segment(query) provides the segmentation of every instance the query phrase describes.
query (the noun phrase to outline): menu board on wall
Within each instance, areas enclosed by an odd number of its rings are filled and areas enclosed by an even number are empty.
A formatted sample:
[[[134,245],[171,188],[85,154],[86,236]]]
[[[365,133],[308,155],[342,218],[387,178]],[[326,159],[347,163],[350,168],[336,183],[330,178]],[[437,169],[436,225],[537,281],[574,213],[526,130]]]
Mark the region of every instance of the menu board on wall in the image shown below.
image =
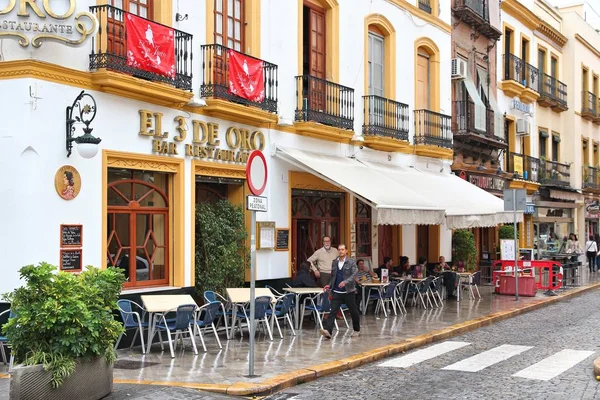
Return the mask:
[[[515,241],[511,239],[502,239],[501,242],[501,260],[515,260]]]
[[[290,230],[286,228],[280,228],[276,229],[276,245],[275,250],[278,251],[288,251],[289,249],[289,242]]]
[[[60,239],[61,247],[81,247],[83,238],[82,233],[82,225],[74,225],[60,224]]]
[[[82,270],[82,249],[61,249],[60,254],[60,270],[65,271],[74,272]]]
[[[258,221],[257,224],[257,242],[256,240],[257,249],[274,249],[276,237],[275,236],[275,222],[269,221]]]

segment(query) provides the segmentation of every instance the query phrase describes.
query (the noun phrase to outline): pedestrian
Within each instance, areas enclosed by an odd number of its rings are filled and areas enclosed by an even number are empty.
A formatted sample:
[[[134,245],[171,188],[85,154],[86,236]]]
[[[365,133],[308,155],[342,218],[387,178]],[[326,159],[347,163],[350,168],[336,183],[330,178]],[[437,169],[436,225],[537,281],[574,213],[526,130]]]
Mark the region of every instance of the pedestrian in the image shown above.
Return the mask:
[[[590,234],[589,239],[586,243],[586,254],[588,262],[588,265],[590,273],[595,272],[596,272],[596,257],[598,252],[598,248],[593,236],[591,235]]]
[[[323,287],[329,284],[331,277],[331,266],[333,261],[337,258],[338,254],[335,248],[331,249],[331,238],[328,236],[323,236],[323,245],[324,246],[315,251],[313,255],[309,257],[307,261],[309,262],[316,278],[317,278],[320,287]]]
[[[330,339],[337,314],[342,304],[346,304],[350,312],[353,326],[352,337],[360,336],[360,317],[356,302],[355,290],[356,291],[355,281],[358,271],[355,261],[351,259],[347,256],[347,250],[345,244],[338,245],[338,257],[331,263],[331,279],[329,284],[324,287],[324,291],[331,290],[332,298],[330,311],[324,323],[324,328],[320,331],[323,336]]]

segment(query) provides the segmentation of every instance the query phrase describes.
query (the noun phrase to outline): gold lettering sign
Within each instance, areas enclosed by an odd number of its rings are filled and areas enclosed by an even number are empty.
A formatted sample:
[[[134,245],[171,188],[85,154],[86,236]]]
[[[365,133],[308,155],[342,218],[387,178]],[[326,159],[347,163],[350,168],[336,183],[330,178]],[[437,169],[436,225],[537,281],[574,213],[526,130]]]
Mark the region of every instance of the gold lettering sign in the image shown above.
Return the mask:
[[[81,12],[75,15],[76,0],[69,0],[67,11],[58,11],[52,8],[50,0],[9,0],[7,6],[0,10],[0,38],[11,37],[18,39],[18,43],[23,47],[28,47],[30,44],[37,49],[46,41],[51,40],[70,45],[80,45],[91,35],[95,33],[99,22],[94,15],[88,12]],[[79,38],[71,38],[75,31],[79,34]],[[7,19],[2,19],[5,15]],[[72,21],[66,21],[72,18]]]
[[[247,129],[233,126],[225,130],[225,144],[228,148],[221,148],[222,143],[219,137],[220,127],[218,123],[195,120],[191,120],[191,129],[192,137],[190,143],[184,143],[188,138],[189,127],[185,116],[177,116],[173,119],[175,132],[172,142],[168,140],[170,135],[168,131],[163,131],[163,113],[146,110],[139,110],[140,122],[139,136],[151,137],[151,149],[153,153],[163,155],[180,155],[201,159],[224,161],[238,163],[246,163],[250,152],[257,149],[263,150],[266,142],[265,135],[260,131],[251,131]],[[183,150],[178,146],[183,144]]]

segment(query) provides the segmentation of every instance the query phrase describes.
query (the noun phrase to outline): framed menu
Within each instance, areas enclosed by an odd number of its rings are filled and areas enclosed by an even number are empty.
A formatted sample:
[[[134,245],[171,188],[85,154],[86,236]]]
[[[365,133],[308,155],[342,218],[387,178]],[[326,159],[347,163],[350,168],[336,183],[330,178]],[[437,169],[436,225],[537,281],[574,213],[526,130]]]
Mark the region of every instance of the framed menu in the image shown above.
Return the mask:
[[[82,249],[60,249],[60,270],[65,271],[74,272],[78,272],[82,270]]]
[[[275,249],[275,222],[267,221],[262,221],[257,223],[257,234],[256,249]]]
[[[83,238],[82,231],[83,230],[82,225],[76,225],[60,224],[60,247],[82,247],[82,242]]]
[[[289,249],[290,229],[288,228],[277,228],[276,231],[276,237],[275,250],[278,251],[288,251]]]

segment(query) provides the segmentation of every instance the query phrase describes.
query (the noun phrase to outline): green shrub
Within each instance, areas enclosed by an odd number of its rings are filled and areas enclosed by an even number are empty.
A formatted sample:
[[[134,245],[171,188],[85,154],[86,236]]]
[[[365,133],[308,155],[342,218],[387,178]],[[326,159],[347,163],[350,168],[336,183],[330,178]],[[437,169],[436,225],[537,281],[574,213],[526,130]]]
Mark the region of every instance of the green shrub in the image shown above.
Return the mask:
[[[501,226],[499,229],[499,239],[514,239],[514,229],[513,224],[508,224]],[[517,240],[519,235],[519,231],[517,229]]]
[[[4,325],[3,329],[12,347],[15,362],[27,365],[43,364],[44,369],[52,373],[52,386],[57,387],[74,371],[77,358],[90,359],[103,356],[108,363],[115,362],[114,344],[123,329],[121,324],[115,320],[113,312],[117,309],[117,301],[125,278],[122,270],[111,268],[102,270],[89,266],[79,275],[61,271],[57,272],[57,267],[47,263],[41,263],[37,266],[31,265],[20,268],[20,276],[27,283],[11,293],[4,295],[4,299],[10,302],[14,316]]]
[[[249,253],[246,246],[247,233],[245,229],[245,214],[242,206],[234,206],[224,199],[214,203],[201,203],[196,205],[195,256],[196,287],[200,296],[206,290],[212,290],[223,294],[225,289],[229,287],[241,287],[245,281],[245,270],[249,263]]]
[[[462,229],[454,230],[452,241],[452,260],[454,265],[458,265],[459,262],[464,261],[464,266],[467,271],[474,271],[476,267],[477,248],[476,250],[475,238],[473,234],[470,230]]]

